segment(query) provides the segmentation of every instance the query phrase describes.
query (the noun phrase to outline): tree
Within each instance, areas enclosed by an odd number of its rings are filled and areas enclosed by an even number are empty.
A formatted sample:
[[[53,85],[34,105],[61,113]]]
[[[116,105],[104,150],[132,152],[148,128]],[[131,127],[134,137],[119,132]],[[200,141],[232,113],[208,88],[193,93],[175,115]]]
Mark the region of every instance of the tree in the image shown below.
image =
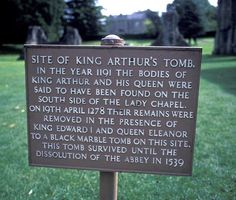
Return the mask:
[[[101,30],[101,24],[99,20],[100,20],[102,16],[101,11],[102,8],[100,6],[96,6],[95,1],[95,0],[71,0],[67,2],[66,1],[67,7],[65,17],[66,23],[71,26],[78,29],[83,39],[87,39],[96,37],[99,33]]]
[[[173,3],[176,8],[176,10],[179,15],[179,21],[178,26],[181,33],[184,37],[189,39],[189,42],[191,42],[191,38],[196,39],[197,37],[198,36],[203,33],[203,24],[202,24],[200,16],[199,11],[195,3],[194,3],[190,0],[175,0]]]
[[[204,32],[212,32],[216,31],[217,25],[217,11],[216,7],[212,6],[208,1],[209,0],[191,0],[194,2],[198,9],[202,23],[204,28]]]
[[[147,21],[146,19],[145,24],[147,28],[147,34],[151,37],[155,37],[160,33],[161,25],[161,20],[157,12],[154,12],[150,10],[146,10],[145,13],[147,17]]]
[[[235,0],[221,0],[223,1],[218,1],[218,27],[216,33],[215,41],[214,54],[223,55],[236,55],[236,4]]]
[[[49,0],[51,1],[45,0],[4,0],[0,2],[0,22],[1,26],[0,37],[0,43],[19,42],[21,43],[25,41],[28,27],[33,25],[37,25],[42,26],[48,36],[49,39],[54,40],[59,39],[59,32],[62,26],[62,21],[64,13],[65,4],[63,0]]]

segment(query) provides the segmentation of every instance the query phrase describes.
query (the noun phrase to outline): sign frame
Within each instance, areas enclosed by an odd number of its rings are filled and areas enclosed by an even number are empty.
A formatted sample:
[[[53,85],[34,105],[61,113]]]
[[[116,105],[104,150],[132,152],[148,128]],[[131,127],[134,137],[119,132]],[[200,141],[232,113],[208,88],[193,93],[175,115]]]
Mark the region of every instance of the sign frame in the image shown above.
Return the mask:
[[[201,58],[201,48],[179,47],[125,47],[103,46],[81,46],[59,45],[25,45],[26,65],[25,71],[26,73],[26,86],[27,108],[28,137],[29,159],[29,163],[31,166],[67,168],[83,169],[88,170],[95,170],[111,172],[123,172],[146,173],[156,174],[173,175],[179,175],[188,176],[192,174],[193,154],[195,137],[196,123],[197,114],[198,96],[200,76]],[[32,62],[30,65],[30,54],[32,60],[32,54],[29,53],[34,49],[37,52],[38,49],[42,54],[43,51],[44,58],[39,58],[44,63],[46,58],[46,65],[50,65],[53,59],[45,56],[54,51],[61,51],[70,49],[71,52],[74,52],[74,56],[82,50],[87,50],[92,56],[95,50],[97,56],[99,51],[103,51],[102,57],[104,53],[119,52],[123,52],[121,56],[130,55],[126,52],[138,52],[138,51],[147,53],[143,58],[147,58],[148,52],[158,52],[162,51],[169,54],[166,59],[169,59],[171,54],[173,59],[177,59],[176,56],[181,51],[183,55],[190,53],[190,59],[194,59],[193,63],[196,63],[196,67],[194,72],[197,71],[195,74],[196,76],[194,81],[198,83],[194,83],[195,87],[194,96],[192,101],[194,101],[194,108],[191,109],[194,114],[192,128],[195,131],[191,137],[191,157],[189,163],[189,168],[188,172],[172,172],[171,170],[165,171],[160,171],[137,169],[124,169],[126,168],[120,169],[119,167],[109,168],[98,167],[90,166],[81,166],[54,164],[50,164],[46,162],[40,163],[36,163],[32,161],[32,157],[31,153],[34,146],[32,143],[32,137],[30,135],[30,130],[32,130],[32,114],[29,108],[31,102],[32,90],[32,80],[30,77],[29,71],[32,66]],[[62,53],[64,54],[64,60],[58,60],[57,66],[61,65],[60,62],[66,62],[66,54]],[[116,65],[122,64],[122,60],[117,61]],[[188,67],[190,68],[193,65],[191,60]],[[151,61],[145,60],[146,64],[149,65]],[[150,83],[156,85],[150,85],[154,87],[158,84],[159,83]],[[124,66],[128,63],[124,59]],[[166,60],[166,64],[168,61],[170,66],[170,60]],[[151,65],[155,65],[154,60]],[[122,77],[127,80],[127,76]],[[50,55],[54,57],[54,53]],[[187,81],[191,82],[191,78]],[[57,54],[58,59],[60,54]],[[176,63],[173,61],[173,66]],[[176,107],[181,106],[179,105],[175,105]],[[182,57],[181,59],[187,59],[183,57]],[[130,62],[132,66],[132,61],[129,61]],[[131,57],[135,55],[133,53]],[[80,59],[78,62],[82,62]],[[104,91],[106,95],[107,91]],[[140,65],[140,70],[142,67]],[[100,62],[100,59],[97,61]],[[70,57],[72,56],[68,54]],[[161,71],[165,71],[164,69]]]

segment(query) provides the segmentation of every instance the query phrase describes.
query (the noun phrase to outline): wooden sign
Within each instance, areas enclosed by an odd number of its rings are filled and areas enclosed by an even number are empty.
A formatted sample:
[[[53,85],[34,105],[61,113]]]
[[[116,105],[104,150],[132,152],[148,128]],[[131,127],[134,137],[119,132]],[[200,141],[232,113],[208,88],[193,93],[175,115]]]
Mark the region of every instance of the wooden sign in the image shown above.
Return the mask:
[[[201,49],[197,48],[126,47],[52,46],[34,46],[26,45],[26,73],[28,126],[29,162],[31,166],[42,166],[86,169],[108,171],[138,172],[164,174],[183,175],[191,175],[196,122],[201,56]]]

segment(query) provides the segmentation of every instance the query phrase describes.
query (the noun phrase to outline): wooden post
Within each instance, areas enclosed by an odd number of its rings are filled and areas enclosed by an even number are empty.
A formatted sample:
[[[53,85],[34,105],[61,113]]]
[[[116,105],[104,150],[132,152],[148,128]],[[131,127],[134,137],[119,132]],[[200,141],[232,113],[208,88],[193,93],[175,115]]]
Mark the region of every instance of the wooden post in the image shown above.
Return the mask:
[[[118,184],[118,172],[100,172],[100,200],[117,200]]]
[[[100,200],[117,200],[118,184],[118,172],[107,172],[101,171],[100,174]],[[124,46],[124,40],[119,37],[116,35],[109,35],[101,39],[101,45],[118,46]]]

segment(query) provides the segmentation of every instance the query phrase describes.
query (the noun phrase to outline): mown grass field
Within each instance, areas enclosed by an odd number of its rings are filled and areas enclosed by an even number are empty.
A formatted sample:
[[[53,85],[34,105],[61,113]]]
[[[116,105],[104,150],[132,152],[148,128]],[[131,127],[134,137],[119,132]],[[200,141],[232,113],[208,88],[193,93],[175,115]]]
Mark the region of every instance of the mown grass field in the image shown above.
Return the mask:
[[[229,57],[211,56],[213,41],[212,39],[202,39],[198,41],[198,45],[203,47],[203,57],[199,101],[196,139],[194,156],[193,177],[163,176],[146,174],[128,173],[119,173],[119,183],[118,200],[150,200],[163,199],[167,200],[174,199],[180,200],[184,199],[189,200],[195,199],[204,200],[231,200],[236,199],[236,161],[235,157],[236,145],[236,57]],[[41,168],[28,167],[28,155],[26,126],[24,61],[17,61],[18,53],[17,49],[13,51],[6,46],[0,53],[0,169],[0,200],[52,200],[50,199],[66,200],[76,199],[83,200],[90,200],[99,199],[99,173],[94,171],[61,169]]]

